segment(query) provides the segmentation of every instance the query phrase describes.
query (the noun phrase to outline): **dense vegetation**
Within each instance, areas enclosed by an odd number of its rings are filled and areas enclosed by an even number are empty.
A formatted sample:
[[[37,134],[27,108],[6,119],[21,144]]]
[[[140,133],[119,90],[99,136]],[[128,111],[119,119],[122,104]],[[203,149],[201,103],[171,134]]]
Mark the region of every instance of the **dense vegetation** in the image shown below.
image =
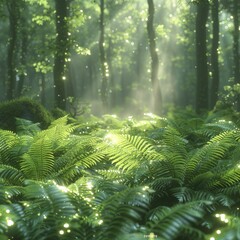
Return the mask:
[[[45,130],[41,130],[37,124],[27,120],[17,118],[17,131],[0,130],[0,234],[1,239],[21,239],[25,240],[44,239],[83,239],[88,240],[95,239],[110,240],[137,239],[239,239],[240,169],[239,161],[240,139],[239,123],[234,121],[238,115],[237,113],[228,114],[229,120],[223,120],[224,112],[212,113],[200,119],[190,111],[181,111],[177,114],[170,114],[166,119],[147,113],[141,121],[129,116],[125,121],[111,115],[106,115],[101,118],[97,118],[90,115],[75,120],[65,116],[56,120]]]
[[[57,239],[100,240],[179,240],[183,239],[196,240],[233,240],[240,239],[240,133],[239,126],[240,112],[240,4],[239,0],[88,0],[0,0],[0,27],[1,31],[0,52],[0,152],[0,240],[53,240]]]

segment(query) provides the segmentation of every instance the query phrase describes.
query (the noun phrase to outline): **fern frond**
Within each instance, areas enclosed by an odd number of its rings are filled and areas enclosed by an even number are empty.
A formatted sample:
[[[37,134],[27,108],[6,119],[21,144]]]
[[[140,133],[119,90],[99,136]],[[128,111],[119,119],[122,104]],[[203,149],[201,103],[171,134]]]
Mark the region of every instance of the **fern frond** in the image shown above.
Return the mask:
[[[106,153],[109,157],[112,162],[116,167],[125,171],[133,170],[134,169],[138,167],[141,162],[154,160],[161,155],[157,153],[154,149],[153,145],[151,144],[145,139],[141,137],[137,136],[126,135],[116,134],[109,133],[105,138],[108,144],[109,144],[109,148],[106,151]]]
[[[23,182],[25,178],[20,170],[8,165],[0,165],[0,178],[4,179],[8,184],[19,185],[21,185]]]
[[[98,239],[116,239],[116,237],[129,232],[133,231],[135,224],[141,221],[141,216],[146,210],[148,206],[149,200],[148,192],[142,188],[138,187],[139,188],[128,188],[120,192],[114,193],[103,202],[102,203],[101,219],[103,220],[101,231]]]
[[[32,144],[29,150],[26,154],[23,155],[21,162],[21,169],[24,174],[26,178],[38,180],[42,180],[46,178],[52,173],[53,169],[54,162],[54,158],[52,150],[51,142],[43,138],[44,139],[40,139]]]
[[[203,217],[204,213],[203,208],[200,206],[203,204],[209,204],[209,201],[196,201],[192,202],[183,204],[178,204],[171,208],[165,207],[159,207],[153,211],[149,217],[150,221],[149,220],[148,226],[149,230],[157,235],[160,239],[164,239],[168,240],[174,239],[178,236],[181,236],[182,229],[189,226],[192,226],[193,223],[196,223]]]
[[[33,123],[32,121],[25,119],[20,118],[16,118],[16,131],[18,135],[24,135],[35,136],[39,131],[40,133],[41,128],[39,126],[41,125],[38,123]]]
[[[5,164],[14,165],[16,157],[17,156],[12,153],[12,150],[15,146],[19,144],[19,140],[18,136],[14,133],[10,131],[0,129],[0,163]]]
[[[59,148],[66,145],[68,141],[67,141],[70,134],[75,128],[75,126],[71,124],[67,124],[67,116],[64,117],[59,119],[58,119],[53,122],[52,123],[49,128],[40,132],[35,136],[35,140],[41,139],[44,138],[48,138],[51,143],[53,148],[55,151]]]
[[[188,160],[186,168],[186,179],[190,179],[195,176],[209,171],[215,167],[217,166],[219,160],[223,159],[224,155],[225,156],[232,145],[224,142],[217,142],[213,141],[204,146],[196,151],[194,155]]]
[[[220,190],[222,189],[229,188],[229,192],[231,188],[237,185],[238,187],[240,184],[240,169],[238,168],[232,169],[230,169],[225,172],[222,172],[222,173],[218,175],[218,177],[217,181],[213,182],[209,187],[209,189],[222,191]]]
[[[27,181],[27,185],[25,188],[25,194],[26,200],[31,200],[33,204],[27,208],[28,214],[32,215],[37,213],[36,212],[40,211],[46,215],[53,213],[55,214],[55,217],[68,217],[72,216],[77,212],[72,202],[71,198],[69,194],[69,190],[64,186],[58,185],[52,181],[45,183],[40,184],[39,182]],[[41,217],[43,216],[38,216]]]

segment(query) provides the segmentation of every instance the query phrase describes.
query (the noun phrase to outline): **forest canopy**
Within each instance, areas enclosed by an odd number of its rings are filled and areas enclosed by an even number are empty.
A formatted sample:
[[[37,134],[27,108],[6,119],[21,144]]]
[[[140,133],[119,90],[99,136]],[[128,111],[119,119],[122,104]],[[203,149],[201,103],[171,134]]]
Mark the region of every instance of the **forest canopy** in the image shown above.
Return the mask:
[[[92,112],[98,115],[107,112],[123,115],[150,112],[158,114],[165,113],[172,107],[190,107],[198,112],[212,110],[218,101],[218,106],[233,105],[238,109],[239,75],[239,4],[237,0],[203,0],[195,1],[173,0],[166,1],[138,0],[129,1],[125,0],[112,1],[108,0],[89,1],[71,0],[40,1],[30,0],[1,0],[0,25],[2,34],[0,48],[1,55],[0,66],[1,100],[9,100],[23,96],[32,98],[40,102],[49,109],[57,107],[67,111],[74,105],[84,105],[91,106]]]

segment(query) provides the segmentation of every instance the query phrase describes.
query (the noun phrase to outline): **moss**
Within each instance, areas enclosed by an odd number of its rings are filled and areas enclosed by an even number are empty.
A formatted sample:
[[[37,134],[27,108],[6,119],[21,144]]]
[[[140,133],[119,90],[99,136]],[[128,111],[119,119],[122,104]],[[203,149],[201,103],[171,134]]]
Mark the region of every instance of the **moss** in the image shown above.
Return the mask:
[[[47,128],[50,124],[52,120],[52,117],[50,113],[39,103],[31,99],[25,98],[21,98],[19,99],[15,99],[10,101],[2,102],[0,105],[0,128],[9,130],[16,131],[16,122],[15,118],[21,118],[25,119],[30,120],[35,123],[37,122],[40,123],[40,127],[43,129]]]
[[[57,119],[65,116],[69,114],[65,111],[59,108],[55,108],[51,110],[51,113],[55,120],[56,119]]]

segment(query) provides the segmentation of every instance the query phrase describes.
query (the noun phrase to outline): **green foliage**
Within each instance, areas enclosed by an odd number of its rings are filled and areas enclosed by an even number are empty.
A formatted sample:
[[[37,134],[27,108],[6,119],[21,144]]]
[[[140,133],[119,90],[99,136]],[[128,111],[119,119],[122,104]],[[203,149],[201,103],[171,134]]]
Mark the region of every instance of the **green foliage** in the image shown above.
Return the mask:
[[[0,130],[0,233],[2,238],[23,239],[79,239],[87,240],[96,239],[100,240],[147,239],[207,239],[211,237],[222,239],[237,239],[239,228],[240,170],[239,166],[240,132],[234,122],[215,121],[214,112],[211,118],[201,118],[194,116],[186,120],[185,116],[191,114],[185,111],[165,119],[149,114],[141,121],[131,118],[123,121],[115,116],[107,115],[102,118],[90,117],[82,117],[69,125],[67,115],[52,122],[47,129],[41,130],[29,120],[18,119],[18,133],[5,130]]]
[[[36,123],[40,123],[41,128],[47,128],[51,122],[52,118],[49,112],[38,103],[33,100],[25,98],[19,98],[21,99],[16,99],[11,101],[3,102],[0,105],[0,125],[2,129],[6,129],[14,131],[16,131],[16,118],[23,118],[29,120]]]

